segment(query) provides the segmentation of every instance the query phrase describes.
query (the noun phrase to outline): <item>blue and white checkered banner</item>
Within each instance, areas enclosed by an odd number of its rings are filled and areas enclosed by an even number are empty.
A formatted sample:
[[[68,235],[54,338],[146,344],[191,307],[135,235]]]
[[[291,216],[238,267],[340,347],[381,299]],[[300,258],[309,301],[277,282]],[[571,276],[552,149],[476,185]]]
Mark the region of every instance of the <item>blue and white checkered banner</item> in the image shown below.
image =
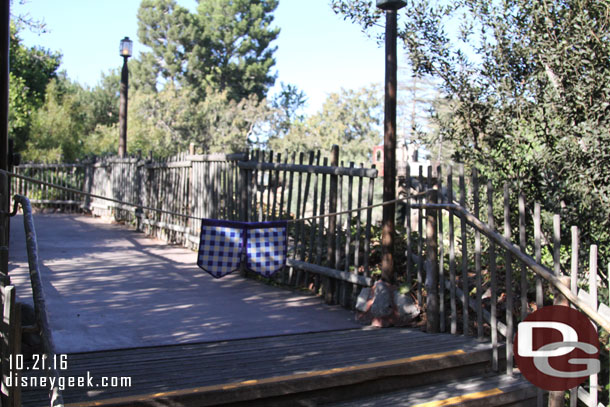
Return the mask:
[[[244,258],[247,269],[267,277],[282,269],[286,263],[287,247],[287,221],[257,222],[248,222],[202,219],[201,234],[197,265],[217,279],[239,269]]]

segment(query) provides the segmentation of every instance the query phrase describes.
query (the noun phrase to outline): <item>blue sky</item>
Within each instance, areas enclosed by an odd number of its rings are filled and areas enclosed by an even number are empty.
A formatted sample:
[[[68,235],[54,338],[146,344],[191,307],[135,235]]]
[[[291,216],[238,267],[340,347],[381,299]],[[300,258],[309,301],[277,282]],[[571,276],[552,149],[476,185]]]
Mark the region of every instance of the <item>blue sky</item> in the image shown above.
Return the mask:
[[[384,48],[362,33],[359,27],[334,14],[327,0],[281,0],[275,14],[275,25],[281,28],[279,39],[274,43],[277,47],[275,69],[277,73],[276,88],[281,82],[293,84],[305,92],[308,98],[307,112],[311,113],[319,109],[328,94],[342,88],[355,89],[375,83],[380,85],[384,76]],[[44,20],[50,32],[40,35],[25,31],[20,34],[27,46],[37,45],[61,52],[63,56],[61,69],[67,71],[68,77],[85,85],[93,86],[98,83],[101,73],[120,66],[122,62],[118,49],[120,39],[128,35],[134,42],[134,55],[145,49],[137,40],[137,12],[140,0],[27,0],[27,4],[20,4],[20,0],[14,0],[10,10],[12,14],[29,14],[32,18]],[[196,6],[196,0],[177,0],[180,4],[193,10]]]

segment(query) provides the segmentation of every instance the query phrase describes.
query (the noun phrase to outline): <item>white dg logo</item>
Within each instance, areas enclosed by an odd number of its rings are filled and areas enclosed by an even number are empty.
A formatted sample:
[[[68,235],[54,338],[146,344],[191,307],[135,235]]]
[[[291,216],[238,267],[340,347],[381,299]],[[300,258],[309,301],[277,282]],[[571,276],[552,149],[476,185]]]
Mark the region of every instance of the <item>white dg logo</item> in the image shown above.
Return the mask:
[[[594,358],[572,358],[567,361],[571,365],[586,365],[586,369],[577,371],[563,371],[553,368],[549,363],[549,358],[562,356],[572,352],[576,347],[588,354],[595,355],[598,349],[592,344],[578,341],[578,334],[574,328],[562,322],[550,321],[523,321],[518,326],[518,336],[519,338],[517,350],[518,355],[522,357],[532,357],[534,364],[538,370],[547,375],[560,378],[577,378],[598,373],[601,367],[598,359]],[[534,330],[537,329],[553,329],[560,332],[562,336],[561,342],[548,343],[536,350],[533,349],[533,344]]]

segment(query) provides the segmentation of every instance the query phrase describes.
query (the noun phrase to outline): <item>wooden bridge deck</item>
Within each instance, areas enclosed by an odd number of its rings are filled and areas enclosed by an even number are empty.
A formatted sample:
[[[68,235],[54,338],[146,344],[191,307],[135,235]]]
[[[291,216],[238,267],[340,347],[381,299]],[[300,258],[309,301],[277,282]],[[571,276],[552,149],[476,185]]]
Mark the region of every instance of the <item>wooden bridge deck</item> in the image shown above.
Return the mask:
[[[67,354],[67,367],[61,372],[64,399],[69,406],[186,406],[225,405],[270,406],[319,405],[412,387],[489,374],[491,355],[490,345],[468,337],[441,334],[433,335],[410,329],[364,329],[354,322],[354,314],[342,308],[326,306],[319,298],[266,285],[232,275],[217,281],[195,267],[195,252],[166,245],[115,225],[109,225],[92,218],[63,215],[35,216],[39,240],[42,277],[58,354]],[[23,233],[19,218],[12,218],[10,272],[21,298],[27,300],[29,295]],[[42,406],[48,403],[47,390],[30,382],[22,388],[23,406]],[[29,380],[44,373],[30,366],[23,376]],[[443,393],[445,398],[458,397],[461,390],[451,386]],[[425,400],[399,395],[408,405]],[[512,394],[531,396],[517,385]],[[103,386],[105,380],[118,380],[115,386]],[[504,395],[502,386],[498,385],[493,396]]]
[[[430,381],[435,374],[447,380],[465,369],[474,374],[483,369],[481,363],[489,362],[491,354],[489,345],[468,338],[443,334],[433,335],[410,329],[354,329],[348,330],[194,344],[82,353],[68,355],[67,370],[60,372],[63,377],[93,377],[93,387],[68,388],[63,391],[66,404],[76,406],[137,405],[164,405],[197,406],[245,402],[250,406],[256,398],[280,397],[298,389],[299,393],[315,392],[316,404],[324,402],[325,398],[337,399],[343,387],[363,383],[356,389],[350,388],[343,397],[352,397],[371,393],[371,379],[377,392],[380,386],[376,379],[409,373],[409,386],[423,380]],[[23,406],[42,406],[47,398],[46,390],[23,388]],[[101,388],[101,377],[130,377],[131,387]],[[298,405],[297,401],[289,402],[282,400],[279,405]],[[29,377],[40,373],[29,371]],[[273,405],[268,399],[262,405]]]
[[[170,246],[119,225],[113,225],[92,217],[56,214],[34,216],[38,238],[40,265],[52,332],[58,353],[69,353],[213,341],[352,328],[357,328],[353,313],[339,306],[328,306],[318,297],[264,284],[233,274],[216,280],[196,266],[197,253],[181,247]],[[10,274],[20,300],[31,303],[31,296],[22,219],[18,216],[11,220],[11,243]]]

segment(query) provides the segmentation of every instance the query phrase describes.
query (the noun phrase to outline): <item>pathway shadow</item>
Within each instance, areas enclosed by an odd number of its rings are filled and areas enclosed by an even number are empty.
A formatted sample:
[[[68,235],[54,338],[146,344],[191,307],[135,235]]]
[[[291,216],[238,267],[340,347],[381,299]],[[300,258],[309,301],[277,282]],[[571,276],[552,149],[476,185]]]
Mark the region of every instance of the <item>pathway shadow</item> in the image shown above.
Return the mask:
[[[196,266],[196,253],[180,247],[169,246],[117,225],[107,224],[97,218],[63,215],[35,215],[43,282],[54,338],[59,352],[76,352],[223,340],[360,327],[349,310],[325,305],[320,298],[296,293],[232,275],[216,280]],[[12,219],[10,272],[20,298],[31,301],[22,223],[19,216]]]

